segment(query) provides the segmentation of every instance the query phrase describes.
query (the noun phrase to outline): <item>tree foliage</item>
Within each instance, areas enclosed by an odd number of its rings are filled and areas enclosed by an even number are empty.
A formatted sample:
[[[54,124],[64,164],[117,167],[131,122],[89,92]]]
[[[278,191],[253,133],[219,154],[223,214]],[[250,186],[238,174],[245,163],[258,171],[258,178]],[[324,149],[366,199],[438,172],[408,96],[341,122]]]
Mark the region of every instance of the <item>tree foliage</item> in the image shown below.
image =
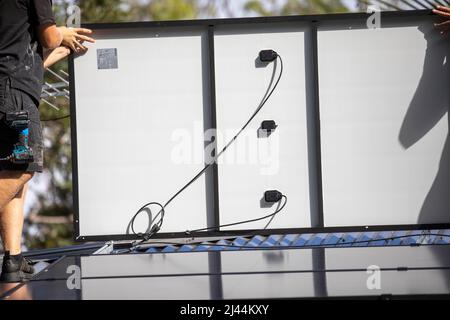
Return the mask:
[[[343,4],[341,0],[290,0],[284,1],[270,0],[266,1],[254,0],[250,0],[245,5],[245,9],[249,11],[263,16],[282,15],[305,14],[315,14],[334,13],[347,12],[348,8]]]
[[[83,23],[106,22],[117,22],[125,20],[128,14],[121,8],[124,6],[125,1],[121,0],[81,0],[76,2],[81,10],[81,20]]]
[[[147,4],[139,4],[135,3],[130,11],[131,16],[136,17],[136,20],[170,20],[193,19],[197,18],[199,11],[197,1],[191,0],[155,0]]]

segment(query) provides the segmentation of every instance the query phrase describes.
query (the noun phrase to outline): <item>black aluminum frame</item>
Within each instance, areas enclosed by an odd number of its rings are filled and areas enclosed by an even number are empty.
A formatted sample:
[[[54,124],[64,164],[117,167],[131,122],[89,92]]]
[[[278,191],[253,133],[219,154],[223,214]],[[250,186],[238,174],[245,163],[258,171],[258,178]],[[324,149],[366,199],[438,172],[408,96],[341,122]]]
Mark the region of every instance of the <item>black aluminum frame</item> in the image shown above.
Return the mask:
[[[152,237],[156,239],[173,238],[214,237],[223,237],[245,235],[258,235],[299,233],[336,232],[392,231],[399,230],[414,230],[445,229],[450,228],[450,223],[440,224],[422,224],[331,227],[325,227],[323,221],[323,204],[320,135],[319,95],[317,49],[317,28],[322,22],[353,21],[364,23],[370,15],[366,13],[346,13],[340,14],[289,16],[219,19],[164,21],[87,24],[82,26],[95,30],[108,29],[121,29],[187,27],[195,27],[204,28],[207,35],[207,42],[210,83],[210,105],[212,109],[210,123],[216,128],[216,114],[214,60],[214,30],[215,26],[234,25],[300,23],[307,24],[311,29],[311,37],[310,42],[312,61],[313,82],[310,88],[315,96],[313,117],[315,128],[315,141],[314,147],[318,162],[315,174],[317,181],[317,190],[318,198],[315,204],[319,215],[318,219],[312,228],[298,228],[253,230],[212,231],[192,233],[188,236],[185,232],[165,233],[159,233]],[[80,235],[79,221],[77,144],[75,84],[74,59],[72,55],[69,59],[71,127],[72,148],[74,216],[74,241],[138,240],[137,235],[129,234],[88,236]],[[424,18],[432,15],[431,10],[415,10],[417,11],[387,12],[380,13],[382,18],[404,19],[409,18]],[[217,163],[211,168],[214,181],[214,217],[213,221],[216,225],[220,225],[218,207],[218,182]]]

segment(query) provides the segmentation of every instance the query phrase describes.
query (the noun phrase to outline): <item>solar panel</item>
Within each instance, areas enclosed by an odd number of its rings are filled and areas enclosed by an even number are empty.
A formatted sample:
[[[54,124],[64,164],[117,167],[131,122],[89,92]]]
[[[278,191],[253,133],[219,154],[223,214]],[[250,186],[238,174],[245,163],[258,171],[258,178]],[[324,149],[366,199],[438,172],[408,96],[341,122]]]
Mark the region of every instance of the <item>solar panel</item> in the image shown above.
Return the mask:
[[[399,20],[382,18],[382,29],[372,30],[355,20],[325,23],[318,28],[319,76],[323,197],[325,226],[426,224],[446,223],[450,220],[446,210],[450,206],[448,194],[450,187],[447,177],[448,100],[447,89],[449,85],[447,59],[450,44],[434,27],[429,17]]]
[[[66,257],[54,263],[51,267],[37,275],[34,279],[9,295],[11,299],[28,293],[32,298],[55,299],[62,297],[70,299],[230,299],[324,297],[361,296],[379,296],[383,294],[404,295],[450,294],[448,283],[450,275],[450,247],[444,245],[419,247],[339,248],[268,250],[209,252],[137,254],[75,257]],[[366,285],[373,266],[381,273],[381,289],[374,290]],[[66,271],[72,266],[80,267],[81,274],[81,287],[77,289],[70,289],[67,283],[71,281],[73,273]]]
[[[163,223],[157,237],[191,237],[189,231],[209,227],[201,235],[243,235],[257,231],[284,234],[323,231],[330,227],[335,231],[362,231],[395,229],[444,228],[450,224],[447,216],[449,181],[446,176],[448,123],[445,115],[448,105],[447,89],[448,84],[446,56],[449,44],[433,27],[433,19],[428,12],[382,13],[380,28],[367,28],[367,15],[361,14],[136,23],[92,25],[98,39],[86,55],[76,57],[72,62],[72,112],[75,206],[75,231],[77,240],[107,240],[136,239],[150,233],[153,219],[160,216],[158,203],[166,206]],[[263,193],[268,190],[278,190],[289,198],[285,208],[275,216],[243,224],[239,223],[269,215],[282,205],[266,203]],[[186,185],[211,159],[211,146],[221,150],[229,140],[235,141],[212,166],[192,184]],[[281,76],[281,60],[263,64],[258,55],[263,48],[278,51],[284,66]],[[232,137],[262,101],[266,103],[237,140]],[[263,121],[273,121],[277,127],[268,135],[260,135]],[[279,75],[280,82],[268,101],[264,98]],[[132,217],[140,207],[149,202],[157,202],[142,210],[133,225]],[[166,252],[177,250],[167,246]],[[219,226],[237,222],[231,226]]]

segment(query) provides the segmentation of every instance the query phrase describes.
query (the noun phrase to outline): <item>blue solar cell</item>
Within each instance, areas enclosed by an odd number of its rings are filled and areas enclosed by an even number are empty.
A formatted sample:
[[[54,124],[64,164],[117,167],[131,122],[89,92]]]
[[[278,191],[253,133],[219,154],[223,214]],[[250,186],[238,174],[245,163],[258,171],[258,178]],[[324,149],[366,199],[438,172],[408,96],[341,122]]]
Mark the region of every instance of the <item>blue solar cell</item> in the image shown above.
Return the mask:
[[[325,234],[318,234],[314,235],[309,239],[305,245],[306,246],[317,246],[321,245],[324,240],[326,236]]]
[[[404,238],[403,242],[400,244],[405,245],[410,245],[419,243],[420,237],[421,236],[412,236],[414,237],[410,237]]]
[[[450,230],[429,230],[425,231],[394,231],[372,232],[331,233],[315,234],[301,234],[275,235],[265,236],[257,235],[251,238],[240,237],[230,240],[222,239],[215,242],[205,242],[199,245],[172,245],[162,248],[151,247],[146,250],[146,253],[152,253],[161,252],[168,253],[172,252],[209,251],[236,250],[257,248],[266,247],[284,247],[288,246],[299,247],[317,246],[342,247],[356,246],[360,247],[367,246],[391,246],[421,244],[450,244],[450,238],[444,235],[450,235]],[[429,235],[431,234],[442,234],[442,236]]]
[[[325,245],[334,245],[338,243],[343,236],[343,234],[341,233],[330,233],[332,234],[328,234],[322,244]]]
[[[281,238],[281,235],[271,235],[261,244],[259,245],[262,247],[271,247],[276,246]]]
[[[397,231],[393,232],[392,235],[391,235],[393,239],[390,242],[389,240],[389,245],[401,245],[405,238],[403,238],[407,233],[404,231]]]
[[[301,247],[304,246],[313,235],[309,234],[303,234],[305,235],[300,235],[295,241],[293,244],[293,246],[297,246]]]
[[[389,241],[384,239],[389,238],[392,236],[392,232],[380,232],[376,234],[372,237],[372,240],[374,241],[370,241],[368,244],[368,246],[381,246],[388,245],[389,243]],[[378,240],[379,239],[381,240]]]
[[[360,234],[357,239],[353,245],[354,246],[366,246],[368,245],[370,240],[372,239],[375,234],[374,232],[369,232],[365,233],[360,233]]]
[[[195,247],[194,251],[198,252],[202,252],[207,251],[211,249],[211,246],[206,244],[209,244],[207,243],[203,243]]]
[[[421,243],[424,244],[435,244],[438,239],[435,234],[438,234],[440,230],[429,230],[427,231],[422,231],[422,235],[420,239]]]
[[[227,240],[222,239],[218,241],[217,240],[216,245],[231,246],[233,245],[232,242]]]
[[[191,245],[184,245],[176,251],[181,252],[190,252],[194,250],[195,246]]]
[[[443,236],[436,236],[435,239],[434,243],[437,244],[449,244],[450,238],[445,236],[446,235],[450,235],[450,230],[442,230],[435,232],[442,235]],[[433,233],[435,233],[434,231]]]
[[[240,237],[236,238],[233,242],[233,245],[240,246],[245,246],[246,244],[249,240],[247,238]]]
[[[147,253],[155,253],[159,252],[155,247],[151,247],[147,249],[146,252]]]
[[[260,245],[265,239],[265,237],[257,235],[258,236],[254,236],[247,244],[247,246],[255,246],[255,247]]]
[[[295,241],[299,236],[299,234],[288,234],[290,235],[286,235],[280,240],[279,245],[282,246],[293,246],[295,242]]]
[[[240,248],[233,247],[229,247],[234,245],[229,241],[222,239],[218,241],[217,241],[215,245],[210,248],[210,250],[214,251],[225,250],[237,250]]]
[[[166,253],[176,252],[177,251],[177,247],[176,247],[172,245],[168,245],[170,246],[166,246],[163,250],[162,248],[161,252]]]
[[[348,233],[343,235],[340,242],[339,243],[339,247],[347,247],[352,245],[352,242],[356,241],[359,235],[359,233]]]
[[[450,236],[450,230],[441,230],[440,233],[444,235]],[[449,238],[450,239],[449,237],[446,237],[448,242],[449,240],[450,242]]]
[[[448,241],[446,241],[446,237],[441,237],[437,236],[436,238],[435,236],[435,239],[433,243],[436,244],[448,244]]]

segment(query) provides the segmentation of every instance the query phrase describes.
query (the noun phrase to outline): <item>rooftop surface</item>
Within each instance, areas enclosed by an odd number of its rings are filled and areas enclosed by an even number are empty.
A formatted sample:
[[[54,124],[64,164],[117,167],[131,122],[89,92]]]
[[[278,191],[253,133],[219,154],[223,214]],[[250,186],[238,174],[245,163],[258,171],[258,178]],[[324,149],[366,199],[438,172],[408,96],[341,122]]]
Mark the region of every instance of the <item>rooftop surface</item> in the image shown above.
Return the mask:
[[[271,298],[332,298],[355,297],[379,298],[384,296],[397,297],[450,296],[450,261],[449,230],[432,230],[428,231],[399,231],[339,234],[275,235],[209,240],[194,244],[148,244],[134,250],[105,245],[100,243],[26,253],[36,262],[37,273],[30,282],[19,284],[0,284],[0,299],[65,299],[69,300],[92,299],[187,299],[248,299]],[[368,277],[376,271],[380,271],[380,288],[369,288]]]

